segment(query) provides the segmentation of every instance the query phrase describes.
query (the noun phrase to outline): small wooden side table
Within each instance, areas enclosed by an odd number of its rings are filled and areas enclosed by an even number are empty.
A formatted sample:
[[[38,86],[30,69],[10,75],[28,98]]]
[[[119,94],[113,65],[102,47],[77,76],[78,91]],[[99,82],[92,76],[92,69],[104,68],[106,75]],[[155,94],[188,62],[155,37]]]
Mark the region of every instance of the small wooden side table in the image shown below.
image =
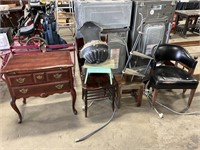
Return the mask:
[[[191,29],[192,33],[194,31],[196,27],[197,21],[200,15],[200,10],[176,10],[175,13],[177,15],[176,20],[176,31],[177,31],[182,33],[185,38],[186,36],[186,34],[189,29]],[[183,24],[179,24],[180,18],[183,18],[181,19],[185,18],[185,23]]]
[[[5,80],[9,89],[12,99],[10,103],[12,108],[15,110],[19,117],[19,123],[23,122],[22,121],[22,116],[16,104],[16,99],[23,98],[23,103],[26,103],[26,98],[33,96],[46,97],[49,95],[56,93],[70,92],[72,96],[72,108],[75,115],[77,114],[77,110],[75,109],[76,93],[74,89],[72,72],[72,68],[74,65],[71,60],[70,53],[65,51],[55,51],[42,53],[41,52],[29,54],[19,55],[14,55],[8,62],[2,70],[2,72],[5,76]]]
[[[118,86],[117,87],[117,104],[118,108],[120,108],[120,104],[121,100],[122,92],[126,90],[137,90],[135,97],[136,96],[137,105],[138,107],[141,106],[142,98],[144,87],[144,83],[142,81],[138,81],[136,80],[130,81],[130,78],[129,80],[127,76],[126,76],[122,78],[121,79],[121,75],[115,75],[115,78]]]

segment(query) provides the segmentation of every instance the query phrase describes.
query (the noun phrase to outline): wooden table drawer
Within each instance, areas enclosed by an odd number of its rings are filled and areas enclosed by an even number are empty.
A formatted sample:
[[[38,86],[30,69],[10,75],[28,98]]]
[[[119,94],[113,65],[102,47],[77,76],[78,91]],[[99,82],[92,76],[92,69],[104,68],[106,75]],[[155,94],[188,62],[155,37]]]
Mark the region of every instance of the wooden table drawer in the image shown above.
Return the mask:
[[[27,85],[29,85],[34,83],[34,82],[32,78],[32,75],[30,74],[22,74],[24,75],[9,76],[8,75],[8,79],[9,81],[11,86]]]
[[[70,72],[69,72],[71,68],[68,69],[59,71],[54,71],[48,72],[46,73],[47,77],[47,81],[50,82],[61,81],[70,79]]]
[[[17,87],[12,88],[12,91],[16,98],[20,98],[24,97],[25,98],[31,96],[36,96],[45,97],[49,95],[49,94],[56,93],[69,92],[71,88],[71,84],[70,81],[64,81],[66,82],[61,82],[45,84],[38,85],[26,86]]]
[[[35,83],[42,83],[46,82],[46,77],[44,72],[39,72],[41,73],[35,73],[33,74],[33,78]]]

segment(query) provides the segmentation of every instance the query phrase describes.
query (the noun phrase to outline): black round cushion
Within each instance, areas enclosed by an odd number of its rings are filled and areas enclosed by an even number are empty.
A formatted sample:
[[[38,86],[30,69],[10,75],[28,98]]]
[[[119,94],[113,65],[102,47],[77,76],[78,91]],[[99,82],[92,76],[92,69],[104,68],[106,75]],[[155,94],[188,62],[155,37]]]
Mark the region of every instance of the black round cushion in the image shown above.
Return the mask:
[[[86,44],[84,46],[81,50],[80,52],[81,58],[84,58],[88,63],[92,64],[96,63],[98,64],[107,60],[108,56],[108,47],[106,43],[98,40],[94,40],[90,42],[89,42]]]

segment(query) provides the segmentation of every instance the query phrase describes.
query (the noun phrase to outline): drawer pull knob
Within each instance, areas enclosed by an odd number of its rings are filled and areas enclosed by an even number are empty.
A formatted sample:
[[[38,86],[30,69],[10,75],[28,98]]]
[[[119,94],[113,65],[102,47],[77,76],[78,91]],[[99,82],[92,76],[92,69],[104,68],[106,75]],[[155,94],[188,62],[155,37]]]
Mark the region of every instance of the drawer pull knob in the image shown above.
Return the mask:
[[[19,78],[15,80],[17,81],[15,82],[21,83],[19,84],[24,83],[25,79],[26,78]]]
[[[63,84],[59,84],[55,86],[57,89],[62,89],[64,85]]]
[[[49,96],[45,93],[42,93],[41,92],[40,97],[46,97]]]
[[[43,76],[41,75],[39,75],[35,77],[39,80],[43,79]]]
[[[19,92],[23,94],[26,94],[28,91],[28,89],[20,89]]]
[[[62,74],[57,73],[57,74],[52,75],[54,76],[54,78],[58,79],[62,77]]]

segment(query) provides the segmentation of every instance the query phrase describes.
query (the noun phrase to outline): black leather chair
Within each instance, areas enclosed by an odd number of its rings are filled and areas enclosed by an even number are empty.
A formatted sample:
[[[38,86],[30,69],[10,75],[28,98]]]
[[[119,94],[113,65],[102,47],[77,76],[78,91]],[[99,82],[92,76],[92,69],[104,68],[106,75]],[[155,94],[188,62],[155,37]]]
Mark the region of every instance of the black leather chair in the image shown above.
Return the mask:
[[[183,47],[175,45],[167,44],[160,44],[154,54],[155,61],[155,65],[152,70],[153,70],[150,79],[149,86],[152,87],[153,91],[152,100],[152,104],[155,105],[156,99],[159,89],[183,89],[183,94],[185,93],[186,89],[191,89],[187,106],[185,109],[185,111],[189,108],[192,102],[196,89],[198,85],[199,81],[197,80],[192,76],[196,66],[197,62]]]

